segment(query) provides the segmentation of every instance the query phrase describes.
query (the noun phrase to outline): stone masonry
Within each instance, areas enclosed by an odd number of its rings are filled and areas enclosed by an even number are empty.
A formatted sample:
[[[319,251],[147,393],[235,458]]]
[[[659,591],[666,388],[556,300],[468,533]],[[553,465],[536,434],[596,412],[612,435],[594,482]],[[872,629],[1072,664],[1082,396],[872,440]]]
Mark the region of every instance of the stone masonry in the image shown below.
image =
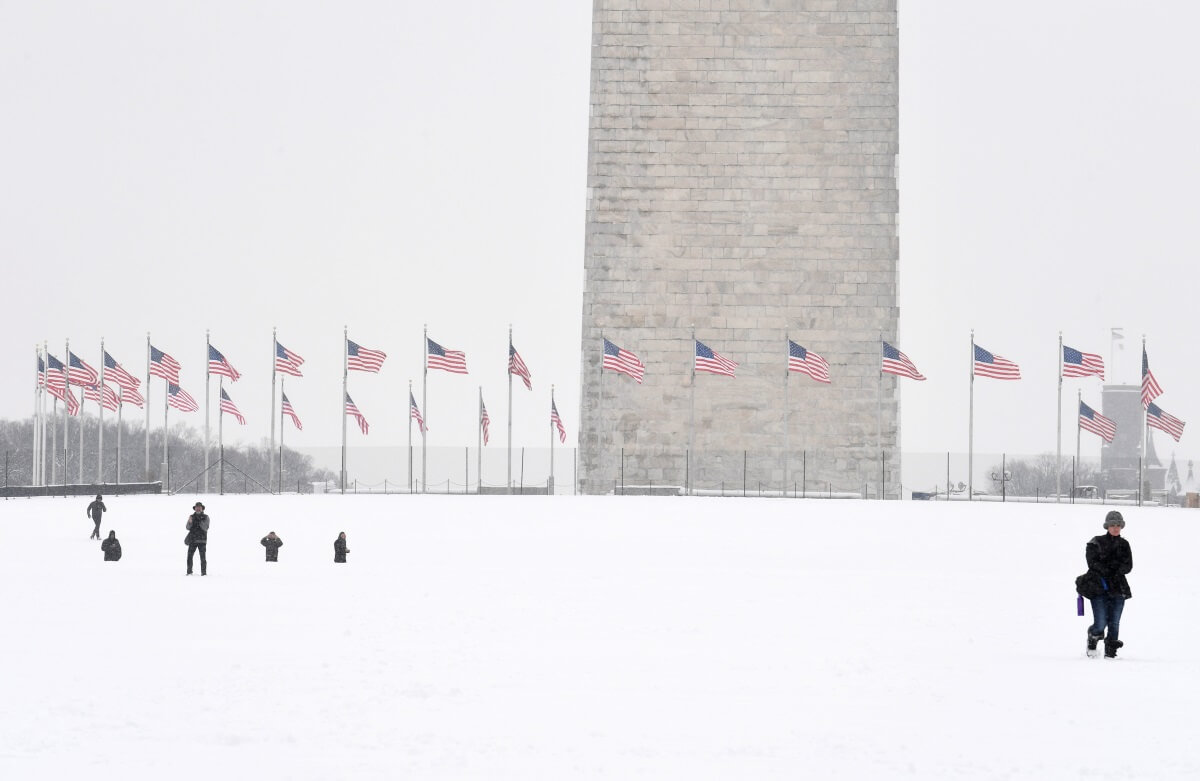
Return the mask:
[[[897,279],[898,32],[895,0],[594,0],[581,391],[580,482],[585,493],[610,492],[623,475],[624,485],[691,485],[695,491],[723,489],[728,493],[858,491],[895,496],[899,488],[897,377],[880,374],[880,337],[895,343],[898,318]],[[787,338],[829,360],[832,384],[820,384],[799,373],[786,380]],[[603,337],[639,356],[646,366],[644,385],[600,367]],[[697,373],[693,397],[693,327],[696,339],[739,365],[736,378]]]

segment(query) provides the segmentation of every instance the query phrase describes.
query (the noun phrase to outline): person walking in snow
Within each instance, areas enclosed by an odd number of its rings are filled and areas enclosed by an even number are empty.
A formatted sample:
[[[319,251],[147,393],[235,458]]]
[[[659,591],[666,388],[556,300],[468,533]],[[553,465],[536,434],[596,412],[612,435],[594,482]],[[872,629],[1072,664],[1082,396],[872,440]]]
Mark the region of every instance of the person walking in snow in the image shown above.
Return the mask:
[[[1113,510],[1107,514],[1104,523],[1105,534],[1094,537],[1086,544],[1085,553],[1088,569],[1077,581],[1077,592],[1090,600],[1094,621],[1087,634],[1087,654],[1094,657],[1098,652],[1098,644],[1103,641],[1105,658],[1116,658],[1117,650],[1124,645],[1119,638],[1119,628],[1125,601],[1133,597],[1126,576],[1133,567],[1131,546],[1121,535],[1125,522],[1120,512]]]
[[[205,506],[200,502],[196,502],[193,508],[193,512],[188,518],[186,525],[188,532],[184,542],[188,545],[187,564],[187,575],[193,575],[193,559],[195,552],[199,551],[200,557],[201,575],[206,576],[207,563],[206,556],[207,536],[211,520],[205,511]]]
[[[94,521],[94,529],[89,539],[101,539],[100,530],[102,516],[106,509],[101,495],[97,495],[94,501],[87,506],[86,515]]]
[[[338,537],[334,543],[334,548],[335,552],[334,563],[347,563],[346,555],[350,552],[347,546],[346,536],[345,532],[340,532]]]
[[[122,554],[121,546],[115,534],[115,530],[110,530],[107,537],[101,544],[101,549],[104,553],[104,561],[119,561]]]
[[[266,550],[266,562],[278,562],[278,550],[283,544],[282,540],[276,536],[276,532],[272,531],[262,539],[261,543]]]

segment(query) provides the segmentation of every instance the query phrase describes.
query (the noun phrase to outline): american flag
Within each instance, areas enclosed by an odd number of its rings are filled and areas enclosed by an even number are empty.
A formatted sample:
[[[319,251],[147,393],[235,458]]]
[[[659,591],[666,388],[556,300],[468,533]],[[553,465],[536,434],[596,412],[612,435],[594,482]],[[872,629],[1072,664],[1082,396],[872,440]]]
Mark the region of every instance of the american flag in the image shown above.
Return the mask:
[[[286,395],[287,394],[281,392],[282,401],[281,410],[281,414],[290,417],[297,430],[302,430],[301,422]]]
[[[84,386],[97,384],[98,380],[98,372],[72,352],[68,352],[68,377],[70,384]]]
[[[65,390],[67,386],[66,372],[63,363],[47,352],[46,386],[51,390]],[[55,394],[61,399],[63,395]]]
[[[1085,403],[1080,402],[1079,417],[1079,425],[1082,429],[1087,430],[1100,436],[1107,442],[1112,442],[1115,436],[1116,430],[1114,421],[1098,413]]]
[[[460,351],[448,350],[427,337],[427,368],[442,369],[453,373],[468,374],[464,353]]]
[[[603,339],[603,355],[602,368],[607,369],[630,376],[640,384],[643,380],[645,369],[644,365],[634,353],[620,348],[606,339]]]
[[[974,344],[974,352],[973,375],[1003,380],[1020,380],[1020,371],[1018,365],[1011,361],[988,351]]]
[[[131,404],[144,409],[145,400],[137,389],[131,388],[119,387],[119,399],[122,404]]]
[[[149,374],[163,378],[169,383],[179,385],[180,363],[164,352],[150,345],[150,357]]]
[[[168,383],[168,401],[169,405],[184,412],[191,412],[199,409],[198,405],[194,398],[178,385],[173,383]]]
[[[275,370],[278,372],[298,377],[302,376],[300,367],[304,362],[303,358],[287,349],[280,343],[276,340]]]
[[[47,389],[52,395],[66,403],[68,414],[72,416],[78,415],[80,408],[80,403],[75,396],[73,392],[64,386],[60,387],[48,384]]]
[[[370,372],[379,372],[386,357],[385,352],[364,348],[347,338],[347,369]]]
[[[558,412],[554,400],[552,400],[551,415],[551,422],[557,429],[561,443],[566,443],[566,431]]]
[[[102,391],[98,385],[89,385],[83,387],[83,399],[86,401],[94,401],[110,411],[118,411],[120,403],[116,393],[108,385],[104,385]]]
[[[45,384],[45,363],[40,353],[37,355],[37,387],[43,387]]]
[[[694,369],[698,371],[727,376],[734,377],[738,364],[725,358],[697,340],[695,344],[695,356]]]
[[[140,379],[133,376],[126,370],[105,350],[103,357],[105,374],[105,382],[112,381],[122,388],[137,389],[140,387]]]
[[[423,417],[420,410],[415,401],[415,399],[410,391],[410,417],[418,423],[419,430],[423,435],[427,431]]]
[[[227,413],[233,415],[241,425],[245,425],[245,419],[223,387],[220,391],[220,402],[219,406],[222,413]]]
[[[363,434],[367,435],[369,430],[369,426],[366,419],[358,409],[348,394],[345,394],[345,413],[351,415],[356,419]]]
[[[1143,348],[1142,367],[1142,386],[1141,395],[1143,406],[1149,406],[1153,400],[1164,392],[1157,382],[1149,367],[1147,353]]]
[[[789,340],[789,348],[788,371],[806,374],[816,381],[830,384],[829,363],[819,355],[804,348]]]
[[[510,343],[510,351],[509,374],[520,376],[528,390],[532,390],[531,377],[529,370],[519,355],[514,346]]]
[[[888,343],[882,342],[882,372],[909,378],[920,381],[927,380],[925,376],[921,374],[913,362],[902,352]]]
[[[481,397],[480,402],[480,425],[482,429],[482,437],[484,446],[488,443],[489,437],[490,418]]]
[[[1096,376],[1104,381],[1104,363],[1101,356],[1095,354],[1085,353],[1063,345],[1063,358],[1062,377],[1077,377]]]
[[[1155,404],[1150,403],[1147,408],[1147,416],[1146,421],[1148,426],[1164,431],[1173,437],[1176,442],[1180,440],[1185,425],[1183,421],[1165,412]]]
[[[225,358],[222,353],[210,344],[208,346],[208,369],[210,374],[225,376],[236,382],[240,378],[240,374]]]

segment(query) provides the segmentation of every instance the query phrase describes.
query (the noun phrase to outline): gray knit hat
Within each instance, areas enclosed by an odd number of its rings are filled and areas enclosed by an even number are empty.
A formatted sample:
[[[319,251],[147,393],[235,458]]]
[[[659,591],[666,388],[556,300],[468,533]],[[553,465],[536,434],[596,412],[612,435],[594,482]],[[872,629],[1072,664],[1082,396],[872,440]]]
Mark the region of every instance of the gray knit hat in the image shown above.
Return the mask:
[[[1111,527],[1115,526],[1123,529],[1125,526],[1125,522],[1120,512],[1116,510],[1112,510],[1107,513],[1103,526],[1106,530]]]

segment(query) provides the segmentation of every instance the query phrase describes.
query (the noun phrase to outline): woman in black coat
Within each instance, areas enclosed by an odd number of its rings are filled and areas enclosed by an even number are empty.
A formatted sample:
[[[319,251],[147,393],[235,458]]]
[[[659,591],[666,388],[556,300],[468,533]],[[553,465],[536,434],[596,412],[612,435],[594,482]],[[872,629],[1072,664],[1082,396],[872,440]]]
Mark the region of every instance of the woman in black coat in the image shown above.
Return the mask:
[[[115,535],[115,531],[110,530],[107,538],[102,541],[101,545],[101,549],[104,553],[104,561],[119,561],[122,554],[121,546]]]
[[[1085,553],[1089,571],[1077,581],[1077,591],[1091,601],[1094,623],[1088,630],[1087,647],[1089,656],[1095,655],[1099,641],[1104,640],[1105,658],[1115,658],[1117,650],[1124,645],[1119,639],[1119,627],[1125,601],[1133,596],[1126,576],[1132,569],[1132,556],[1130,544],[1120,535],[1125,523],[1120,512],[1113,510],[1108,513],[1104,521],[1105,534],[1094,537],[1086,544]]]
[[[345,532],[341,532],[334,543],[335,556],[334,563],[346,563],[346,557],[349,552],[347,545]]]

